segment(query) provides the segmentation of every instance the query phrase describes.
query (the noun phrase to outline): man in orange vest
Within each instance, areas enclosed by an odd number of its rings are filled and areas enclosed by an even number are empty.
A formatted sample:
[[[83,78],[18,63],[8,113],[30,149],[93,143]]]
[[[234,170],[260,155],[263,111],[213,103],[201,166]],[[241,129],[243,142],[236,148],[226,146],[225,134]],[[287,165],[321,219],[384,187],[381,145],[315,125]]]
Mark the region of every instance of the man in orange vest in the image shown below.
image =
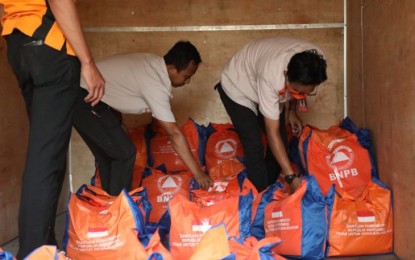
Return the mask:
[[[84,100],[93,106],[98,103],[103,95],[105,82],[96,65],[84,38],[75,5],[73,0],[22,0],[18,1],[8,0],[0,0],[0,5],[3,5],[4,13],[2,20],[2,36],[6,39],[8,60],[16,76],[24,98],[30,124],[30,131],[28,149],[25,168],[23,175],[19,216],[19,240],[20,246],[17,258],[22,259],[36,248],[48,243],[49,229],[54,226],[58,198],[66,169],[66,155],[72,127],[72,116],[79,92],[80,76],[82,75],[88,87],[89,93]]]

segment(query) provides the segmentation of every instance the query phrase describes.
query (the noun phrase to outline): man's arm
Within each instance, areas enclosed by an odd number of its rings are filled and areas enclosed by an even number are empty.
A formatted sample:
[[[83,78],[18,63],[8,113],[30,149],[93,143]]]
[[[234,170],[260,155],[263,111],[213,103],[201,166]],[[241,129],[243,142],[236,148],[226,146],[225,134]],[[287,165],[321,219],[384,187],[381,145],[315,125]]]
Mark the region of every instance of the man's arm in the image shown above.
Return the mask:
[[[193,155],[187,140],[180,129],[175,122],[167,122],[159,120],[160,124],[167,134],[172,144],[172,145],[176,152],[180,157],[193,174],[195,178],[199,184],[202,189],[207,189],[213,185],[212,179],[206,174],[202,171],[199,165]]]
[[[92,102],[93,106],[100,101],[104,93],[105,80],[97,68],[93,58],[85,40],[76,8],[74,0],[48,0],[49,5],[55,18],[67,40],[70,44],[81,63],[81,73],[88,87],[89,94],[85,99],[86,102]]]
[[[264,117],[265,124],[267,136],[270,148],[275,158],[281,167],[282,171],[282,175],[285,177],[294,173],[290,164],[285,146],[284,145],[279,128],[280,128],[280,121],[271,119]],[[300,181],[297,177],[292,183],[293,188],[296,189],[300,185]]]
[[[299,117],[298,118],[297,110],[296,105],[297,107],[297,100],[295,99],[291,99],[289,102],[288,119],[292,132],[293,135],[297,137],[299,137],[302,131],[302,123]]]

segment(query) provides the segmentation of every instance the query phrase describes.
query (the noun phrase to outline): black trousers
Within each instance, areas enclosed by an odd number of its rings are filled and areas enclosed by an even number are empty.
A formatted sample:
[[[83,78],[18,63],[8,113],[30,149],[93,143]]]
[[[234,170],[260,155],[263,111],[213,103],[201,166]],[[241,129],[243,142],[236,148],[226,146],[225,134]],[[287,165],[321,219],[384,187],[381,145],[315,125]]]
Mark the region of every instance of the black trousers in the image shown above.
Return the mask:
[[[252,110],[235,102],[227,96],[219,82],[215,87],[218,91],[222,102],[228,114],[229,115],[242,144],[244,152],[245,163],[248,175],[248,178],[260,192],[264,190],[278,179],[281,169],[268,146],[265,148],[262,142],[262,134],[265,133],[265,129],[264,118],[259,111],[257,116]],[[280,131],[286,147],[287,145],[287,140],[285,126],[285,120],[284,113],[281,113],[280,122]]]
[[[29,137],[25,168],[23,174],[18,225],[19,229],[19,241],[20,247],[16,258],[21,259],[28,255],[33,249],[48,243],[49,227],[54,226],[58,198],[60,193],[66,169],[66,156],[72,128],[72,117],[76,101],[79,93],[80,73],[80,64],[77,58],[56,50],[41,43],[33,43],[34,39],[16,31],[6,38],[8,60],[17,78],[24,99],[29,120]]]
[[[136,154],[136,149],[134,144],[122,126],[120,121],[109,106],[102,101],[93,107],[84,101],[85,96],[89,93],[84,89],[82,89],[78,99],[73,120],[74,126],[93,154],[95,158],[96,164],[100,175],[102,188],[111,195],[115,196],[119,194],[123,188],[130,190]]]

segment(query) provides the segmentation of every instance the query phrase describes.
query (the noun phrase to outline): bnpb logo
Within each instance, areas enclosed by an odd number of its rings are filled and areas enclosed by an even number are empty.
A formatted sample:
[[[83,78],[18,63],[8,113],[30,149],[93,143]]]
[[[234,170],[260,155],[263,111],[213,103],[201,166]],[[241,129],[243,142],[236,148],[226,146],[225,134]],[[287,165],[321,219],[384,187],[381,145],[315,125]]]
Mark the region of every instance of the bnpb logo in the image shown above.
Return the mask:
[[[237,141],[233,139],[229,138],[229,139],[222,140],[217,142],[215,146],[215,153],[216,153],[218,157],[222,158],[227,159],[235,157],[237,151],[238,145]]]
[[[349,147],[344,145],[340,145],[333,150],[332,151],[334,144],[341,142],[345,139],[335,139],[337,140],[333,140],[328,146],[328,149],[329,153],[326,157],[326,162],[329,167],[334,170],[334,169],[341,170],[348,169],[352,164],[355,158],[353,150]]]
[[[179,192],[182,186],[182,182],[183,182],[182,178],[179,176],[171,175],[167,175],[159,178],[157,182],[157,186],[160,192],[164,195],[174,195]]]

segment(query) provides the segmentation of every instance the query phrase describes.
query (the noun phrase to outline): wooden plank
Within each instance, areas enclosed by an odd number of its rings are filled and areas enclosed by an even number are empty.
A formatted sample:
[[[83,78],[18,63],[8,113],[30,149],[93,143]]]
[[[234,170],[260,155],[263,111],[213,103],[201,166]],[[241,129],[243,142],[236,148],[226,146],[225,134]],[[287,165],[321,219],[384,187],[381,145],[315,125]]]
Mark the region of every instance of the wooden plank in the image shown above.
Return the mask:
[[[202,0],[182,1],[169,1],[165,0],[143,1],[120,1],[100,0],[98,5],[93,0],[78,0],[77,5],[83,25],[87,27],[102,26],[182,26],[189,25],[193,26],[243,24],[271,24],[312,23],[338,23],[343,21],[343,1],[335,0],[293,0],[289,1],[281,0],[265,0],[245,1],[241,0],[231,1],[227,0],[207,1]]]
[[[363,47],[355,53],[361,52],[363,56],[363,67],[352,68],[350,74],[355,84],[349,86],[352,90],[350,100],[360,100],[360,105],[356,101],[351,109],[352,113],[363,119],[358,123],[372,131],[380,177],[381,180],[391,187],[394,193],[394,212],[395,216],[394,243],[395,253],[402,259],[415,259],[414,247],[412,242],[415,238],[414,232],[415,228],[415,192],[413,186],[415,176],[412,172],[415,155],[415,144],[414,140],[415,126],[415,119],[413,111],[415,111],[415,93],[414,89],[415,75],[414,53],[412,47],[415,43],[415,29],[413,25],[413,14],[415,10],[415,1],[370,1],[366,0],[359,3],[353,3],[350,16],[358,21],[362,17],[363,30],[362,39],[358,36],[352,38],[348,49]],[[351,56],[350,64],[358,64],[361,60],[355,61]],[[362,59],[357,54],[355,59]],[[355,31],[359,25],[354,25]],[[363,75],[360,79],[358,75]]]
[[[217,94],[213,89],[214,84],[219,81],[222,68],[229,58],[246,43],[253,39],[278,35],[285,36],[303,38],[314,42],[323,49],[328,61],[328,73],[329,79],[319,87],[319,95],[309,98],[310,111],[306,114],[302,115],[305,122],[324,128],[331,126],[341,120],[343,113],[343,62],[342,29],[320,29],[316,30],[247,31],[215,32],[159,32],[137,33],[87,33],[87,39],[96,57],[106,56],[118,53],[139,52],[152,52],[162,56],[176,41],[181,39],[190,40],[199,50],[203,61],[198,71],[192,79],[190,84],[182,88],[173,89],[173,95],[172,106],[178,121],[183,122],[189,116],[201,123],[229,121]]]
[[[7,61],[6,50],[6,45],[4,40],[0,40],[0,77],[1,81],[0,94],[0,116],[1,120],[0,127],[0,218],[0,244],[9,241],[17,236],[17,219],[20,200],[20,196],[21,178],[24,166],[28,136],[28,122],[24,103],[14,75]]]
[[[221,123],[230,121],[216,92],[212,87],[219,81],[222,68],[228,59],[247,42],[253,39],[277,35],[303,38],[311,41],[321,46],[327,58],[329,79],[319,87],[319,94],[315,97],[310,97],[308,101],[309,107],[309,112],[300,114],[304,122],[322,128],[326,128],[339,122],[343,116],[343,42],[341,29],[319,29],[317,30],[247,31],[215,32],[157,32],[135,33],[87,33],[88,42],[96,57],[106,56],[118,53],[139,52],[151,52],[163,56],[172,45],[179,39],[189,40],[198,48],[202,58],[202,63],[198,71],[187,86],[173,90],[172,109],[180,125],[189,117],[190,117],[200,124],[206,125],[210,122],[216,122]],[[94,172],[94,161],[88,149],[80,138],[76,136],[73,140],[73,171],[75,182],[75,190],[83,183],[88,183]],[[139,125],[146,124],[151,121],[151,114],[144,115],[124,115],[124,120],[129,128]]]
[[[361,19],[360,14],[361,6],[359,1],[348,1],[348,28],[347,26],[348,33],[347,54],[348,88],[348,114],[358,126],[362,126],[364,120],[363,105],[364,100],[363,99],[362,72],[361,31]]]

